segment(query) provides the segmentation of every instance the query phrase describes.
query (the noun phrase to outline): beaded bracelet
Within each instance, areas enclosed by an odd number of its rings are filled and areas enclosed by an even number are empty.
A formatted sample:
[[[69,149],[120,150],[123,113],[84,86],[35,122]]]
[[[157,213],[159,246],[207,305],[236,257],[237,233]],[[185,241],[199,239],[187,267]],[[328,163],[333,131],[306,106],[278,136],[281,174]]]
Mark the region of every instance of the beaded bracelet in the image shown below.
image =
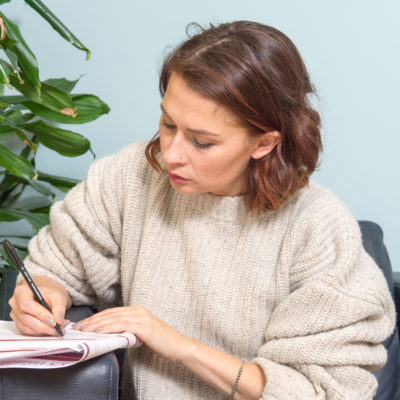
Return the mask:
[[[231,394],[229,398],[229,400],[233,400],[235,392],[236,392],[240,377],[241,376],[244,364],[244,361],[242,361],[242,363],[240,367],[235,381],[233,386]]]

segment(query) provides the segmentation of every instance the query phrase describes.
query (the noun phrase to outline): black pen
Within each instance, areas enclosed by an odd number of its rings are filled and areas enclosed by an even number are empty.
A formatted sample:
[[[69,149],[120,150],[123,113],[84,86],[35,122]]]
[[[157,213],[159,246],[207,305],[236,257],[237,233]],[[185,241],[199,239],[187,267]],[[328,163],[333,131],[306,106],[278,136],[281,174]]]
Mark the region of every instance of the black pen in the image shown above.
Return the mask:
[[[30,288],[34,294],[38,302],[49,311],[51,311],[48,305],[41,294],[38,289],[24,265],[17,253],[13,245],[7,240],[3,240],[2,244],[6,253],[11,260],[17,267],[23,276],[27,283]],[[65,336],[64,335],[59,325],[56,322],[55,328],[60,336]]]

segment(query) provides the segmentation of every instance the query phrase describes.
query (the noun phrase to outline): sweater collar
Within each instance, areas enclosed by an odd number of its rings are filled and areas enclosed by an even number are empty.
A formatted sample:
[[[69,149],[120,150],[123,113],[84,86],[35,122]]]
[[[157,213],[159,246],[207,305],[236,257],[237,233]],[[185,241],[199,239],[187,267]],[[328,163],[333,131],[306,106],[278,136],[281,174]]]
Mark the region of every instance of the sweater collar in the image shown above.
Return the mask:
[[[180,194],[176,192],[177,195],[183,203],[185,203],[186,207],[201,213],[202,215],[216,220],[230,222],[243,223],[253,218],[255,213],[248,210],[243,196],[220,196],[209,193],[204,193],[189,195]]]

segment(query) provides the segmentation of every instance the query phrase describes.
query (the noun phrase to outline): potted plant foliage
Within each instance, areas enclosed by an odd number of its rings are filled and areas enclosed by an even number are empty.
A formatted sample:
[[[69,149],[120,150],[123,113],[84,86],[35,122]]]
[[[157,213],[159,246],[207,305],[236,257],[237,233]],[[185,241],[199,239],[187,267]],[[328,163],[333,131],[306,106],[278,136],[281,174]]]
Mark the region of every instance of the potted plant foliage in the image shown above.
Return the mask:
[[[35,56],[22,36],[18,26],[9,19],[0,11],[0,224],[21,220],[26,220],[32,228],[32,234],[27,236],[15,236],[11,238],[23,259],[26,254],[28,240],[43,226],[49,223],[49,209],[55,198],[55,189],[65,192],[77,184],[77,180],[66,177],[52,175],[37,169],[35,161],[38,146],[44,146],[66,157],[77,157],[91,150],[89,139],[58,124],[85,124],[109,112],[109,108],[103,101],[93,94],[82,94],[72,93],[78,81],[70,81],[64,78],[49,79],[44,81],[40,81],[38,64]],[[86,52],[86,58],[90,58],[90,51],[47,7],[41,0],[24,0],[28,5],[53,27],[55,31],[77,48]],[[18,202],[28,186],[41,199],[41,207],[27,205],[21,206]],[[0,245],[0,273],[13,267]],[[18,151],[12,150],[13,146],[6,146],[14,138],[19,141]],[[5,95],[4,89],[8,87],[18,94],[14,95]],[[1,235],[10,238],[2,228]],[[11,1],[0,0],[0,5]]]

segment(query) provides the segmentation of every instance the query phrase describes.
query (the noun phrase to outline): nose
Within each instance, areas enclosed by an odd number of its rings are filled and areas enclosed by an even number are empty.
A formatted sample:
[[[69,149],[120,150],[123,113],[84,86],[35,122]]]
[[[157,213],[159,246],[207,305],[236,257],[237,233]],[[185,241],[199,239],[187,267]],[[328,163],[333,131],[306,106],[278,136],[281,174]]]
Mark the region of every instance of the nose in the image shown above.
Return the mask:
[[[183,136],[180,132],[176,132],[176,134],[168,138],[166,142],[161,148],[162,152],[162,156],[163,160],[166,165],[175,165],[179,164],[180,165],[185,164],[186,160],[185,149],[185,141]]]

